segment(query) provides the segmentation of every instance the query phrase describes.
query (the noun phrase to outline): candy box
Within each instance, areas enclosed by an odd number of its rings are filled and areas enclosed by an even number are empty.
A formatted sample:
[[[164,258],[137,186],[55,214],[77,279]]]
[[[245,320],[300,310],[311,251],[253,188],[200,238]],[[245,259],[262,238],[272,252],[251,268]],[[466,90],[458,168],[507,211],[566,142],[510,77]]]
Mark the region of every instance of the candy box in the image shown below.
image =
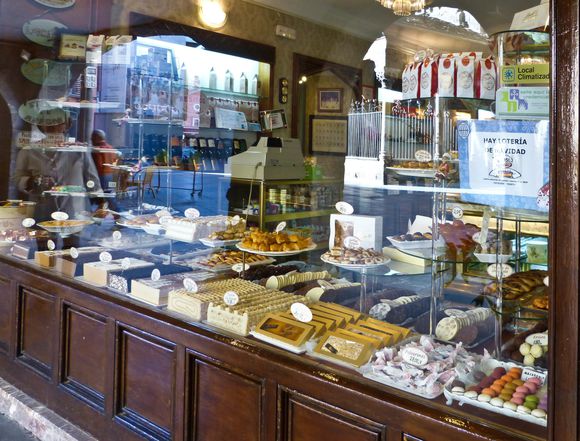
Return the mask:
[[[382,233],[383,221],[381,216],[344,215],[340,214],[332,214],[330,220],[330,227],[329,248],[344,246],[344,239],[353,236],[360,240],[360,247],[368,249],[382,250]]]
[[[402,87],[403,99],[413,99],[419,97],[419,79],[421,68],[421,63],[411,63],[406,66],[403,72],[402,79]]]
[[[456,66],[455,59],[451,57],[442,58],[439,59],[438,66],[438,73],[437,77],[438,83],[438,93],[440,97],[455,97],[455,88]]]
[[[495,99],[497,74],[496,63],[492,58],[487,58],[484,60],[479,60],[477,63],[475,82],[476,96],[481,99],[488,99],[492,100]]]
[[[437,93],[438,81],[438,64],[437,59],[424,58],[426,59],[423,62],[421,67],[420,86],[420,98],[429,98],[433,96]]]
[[[456,96],[462,98],[475,98],[475,85],[474,78],[475,80],[476,59],[470,56],[466,56],[456,60]]]

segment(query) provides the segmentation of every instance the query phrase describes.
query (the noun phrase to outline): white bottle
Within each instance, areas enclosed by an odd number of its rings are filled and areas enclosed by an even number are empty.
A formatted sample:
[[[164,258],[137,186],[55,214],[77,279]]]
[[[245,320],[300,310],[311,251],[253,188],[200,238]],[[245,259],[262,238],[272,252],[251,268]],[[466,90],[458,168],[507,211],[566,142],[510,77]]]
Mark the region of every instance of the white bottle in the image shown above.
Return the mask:
[[[259,75],[255,74],[252,80],[250,91],[250,94],[257,95],[258,93],[258,76]]]
[[[225,76],[225,81],[224,90],[227,91],[233,91],[233,76],[229,70],[227,70]]]
[[[248,81],[244,73],[242,73],[240,77],[239,84],[239,92],[245,94],[249,93],[248,92]]]
[[[214,68],[212,67],[209,74],[209,88],[212,89],[217,89],[217,75]]]

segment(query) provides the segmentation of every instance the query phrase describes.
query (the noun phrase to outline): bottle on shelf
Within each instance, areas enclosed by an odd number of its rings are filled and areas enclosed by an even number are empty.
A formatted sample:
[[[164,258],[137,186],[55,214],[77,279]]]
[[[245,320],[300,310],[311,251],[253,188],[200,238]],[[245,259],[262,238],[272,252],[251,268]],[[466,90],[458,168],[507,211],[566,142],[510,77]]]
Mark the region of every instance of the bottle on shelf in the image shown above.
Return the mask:
[[[258,93],[258,76],[259,75],[255,74],[252,80],[249,94],[257,95]]]
[[[248,81],[244,73],[242,73],[239,80],[239,92],[242,93],[247,94],[248,92]]]
[[[214,68],[212,67],[209,74],[209,88],[212,89],[217,89],[217,75]]]
[[[233,77],[232,73],[228,69],[225,74],[225,79],[224,90],[227,91],[233,91]]]

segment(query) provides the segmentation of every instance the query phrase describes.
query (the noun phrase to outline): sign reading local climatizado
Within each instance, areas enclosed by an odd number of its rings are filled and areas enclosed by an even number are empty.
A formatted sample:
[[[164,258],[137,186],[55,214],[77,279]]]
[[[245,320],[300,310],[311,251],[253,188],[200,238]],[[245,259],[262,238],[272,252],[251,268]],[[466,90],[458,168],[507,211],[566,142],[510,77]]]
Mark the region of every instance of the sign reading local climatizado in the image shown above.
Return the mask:
[[[496,118],[503,119],[515,118],[520,119],[547,119],[549,116],[549,87],[502,87],[496,93]]]
[[[461,188],[469,190],[461,196],[465,201],[491,205],[541,211],[547,211],[549,206],[549,126],[547,121],[470,120],[472,121],[460,121],[457,126],[460,166],[460,180]]]

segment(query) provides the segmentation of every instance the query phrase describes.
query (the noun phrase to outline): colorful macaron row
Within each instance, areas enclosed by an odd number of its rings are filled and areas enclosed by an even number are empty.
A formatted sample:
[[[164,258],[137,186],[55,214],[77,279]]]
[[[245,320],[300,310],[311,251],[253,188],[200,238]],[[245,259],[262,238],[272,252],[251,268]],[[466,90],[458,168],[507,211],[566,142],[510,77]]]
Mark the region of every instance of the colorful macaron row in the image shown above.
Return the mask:
[[[514,367],[507,370],[498,366],[490,375],[486,376],[481,372],[474,372],[474,378],[480,382],[465,389],[464,383],[456,381],[452,385],[451,392],[456,394],[501,408],[524,414],[529,414],[538,418],[547,418],[547,394],[540,398],[536,395],[541,386],[541,380],[537,378],[531,378],[526,381],[521,380],[522,369]]]

